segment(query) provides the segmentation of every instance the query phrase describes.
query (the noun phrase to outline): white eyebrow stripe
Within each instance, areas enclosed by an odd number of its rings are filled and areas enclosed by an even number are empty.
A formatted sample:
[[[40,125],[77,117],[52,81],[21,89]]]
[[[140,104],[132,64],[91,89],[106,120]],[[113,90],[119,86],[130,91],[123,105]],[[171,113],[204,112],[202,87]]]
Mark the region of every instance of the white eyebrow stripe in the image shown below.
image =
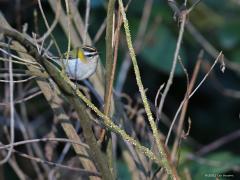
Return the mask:
[[[83,49],[91,51],[96,51],[96,49],[92,47],[88,46],[84,46],[86,47],[83,47]]]
[[[91,56],[92,55],[93,56],[99,54],[95,51],[96,52],[86,52],[85,50],[84,55],[87,56]]]

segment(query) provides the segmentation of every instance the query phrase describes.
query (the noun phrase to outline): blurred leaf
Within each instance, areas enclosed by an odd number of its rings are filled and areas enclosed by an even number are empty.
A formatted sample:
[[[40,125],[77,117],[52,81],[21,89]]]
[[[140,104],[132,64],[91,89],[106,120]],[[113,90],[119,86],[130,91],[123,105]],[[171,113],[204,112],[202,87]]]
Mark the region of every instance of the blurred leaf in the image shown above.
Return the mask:
[[[126,164],[122,161],[121,160],[117,160],[118,177],[117,179],[122,180],[129,180],[131,179],[131,175]]]
[[[194,22],[199,29],[204,31],[205,30],[212,29],[210,28],[215,28],[224,24],[224,18],[213,9],[212,9],[205,4],[203,3],[199,3],[196,8],[191,12],[190,17],[191,21]],[[217,0],[216,2],[218,2]]]
[[[240,165],[240,157],[238,156],[236,156],[229,152],[218,152],[220,153],[215,153],[208,156],[203,159],[205,160],[200,160],[192,161],[192,163],[190,163],[188,167],[190,167],[192,176],[193,179],[200,180],[209,176],[214,175],[221,175],[233,169],[233,167],[238,166]]]
[[[168,28],[162,25],[161,26],[161,27],[157,29],[157,30],[154,35],[152,35],[151,39],[148,40],[145,45],[141,54],[143,57],[143,59],[146,63],[159,70],[164,71],[168,74],[171,70],[174,53],[176,46],[176,40],[173,36]],[[177,75],[182,75],[183,71],[179,63],[178,62],[175,73]],[[181,50],[180,55],[183,62],[183,64],[186,59],[186,56],[183,50],[183,48],[181,48]]]
[[[178,153],[180,153],[179,156],[180,154],[179,159],[179,163],[180,165],[184,163],[185,163],[185,161],[189,160],[187,159],[190,152],[191,154],[192,150],[193,149],[188,149],[190,148],[186,146],[182,146],[181,149],[182,150]]]
[[[220,0],[215,1],[217,0],[209,0],[205,2],[206,4],[212,8],[212,9],[221,11],[225,10],[229,10],[230,7],[232,7],[232,5],[236,5],[237,4],[232,2],[234,1],[230,2],[232,1]],[[203,4],[203,0],[202,2],[199,4]]]
[[[144,1],[135,0],[131,0],[133,1],[131,2],[129,8],[128,6],[127,15],[128,16],[130,17],[132,14],[139,14],[138,19],[141,17],[143,8],[144,6]]]
[[[240,63],[240,48],[237,49],[233,52],[232,53],[230,56],[231,60],[235,62]]]
[[[230,23],[226,23],[224,27],[220,29],[219,34],[218,32],[219,37],[219,41],[222,47],[226,49],[231,49],[235,47],[240,41],[240,35],[239,31],[240,27],[240,22],[238,21],[237,21]]]
[[[104,0],[92,0],[91,3],[91,7],[94,8],[103,6],[104,2]]]

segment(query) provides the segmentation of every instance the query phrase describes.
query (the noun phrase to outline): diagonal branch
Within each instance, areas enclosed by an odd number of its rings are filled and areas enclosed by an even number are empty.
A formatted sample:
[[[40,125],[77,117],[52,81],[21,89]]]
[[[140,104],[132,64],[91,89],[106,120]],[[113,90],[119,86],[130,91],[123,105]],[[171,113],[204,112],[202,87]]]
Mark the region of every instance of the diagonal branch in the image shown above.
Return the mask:
[[[127,42],[127,43],[132,61],[136,78],[137,83],[146,112],[151,128],[153,132],[154,139],[155,139],[160,157],[161,158],[157,158],[162,162],[162,164],[167,172],[171,177],[173,179],[178,179],[178,176],[175,168],[171,165],[169,160],[168,159],[166,152],[162,143],[161,144],[159,133],[153,118],[150,108],[144,89],[141,79],[140,72],[138,66],[136,57],[135,52],[133,48],[130,32],[128,22],[122,1],[123,0],[118,0],[121,12],[123,18],[124,26]]]

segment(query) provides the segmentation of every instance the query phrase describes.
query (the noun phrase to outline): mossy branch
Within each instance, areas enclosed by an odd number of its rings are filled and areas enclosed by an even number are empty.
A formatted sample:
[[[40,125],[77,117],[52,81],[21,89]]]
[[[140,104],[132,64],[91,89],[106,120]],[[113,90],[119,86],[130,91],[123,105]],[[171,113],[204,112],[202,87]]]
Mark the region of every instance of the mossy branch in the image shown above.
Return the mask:
[[[162,163],[167,172],[171,177],[171,178],[176,179],[178,177],[175,169],[170,163],[170,161],[168,161],[166,151],[165,153],[164,145],[161,143],[160,138],[157,127],[151,112],[150,108],[144,89],[141,79],[140,73],[137,62],[135,52],[133,48],[128,22],[122,1],[123,0],[118,0],[121,12],[123,19],[125,32],[128,46],[133,65],[136,78],[136,80],[141,96],[144,106],[150,125],[153,132],[154,139],[155,139],[160,156],[160,160]]]

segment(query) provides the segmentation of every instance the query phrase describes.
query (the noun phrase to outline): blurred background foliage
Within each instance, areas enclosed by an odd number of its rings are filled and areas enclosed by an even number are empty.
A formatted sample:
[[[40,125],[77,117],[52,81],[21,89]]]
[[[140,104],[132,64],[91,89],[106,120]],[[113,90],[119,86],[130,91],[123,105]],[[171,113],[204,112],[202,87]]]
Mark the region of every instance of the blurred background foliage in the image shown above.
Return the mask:
[[[192,123],[191,128],[190,135],[194,142],[193,144],[185,143],[182,144],[180,167],[184,169],[184,166],[190,167],[191,174],[194,179],[202,179],[202,172],[209,172],[209,166],[199,163],[184,155],[187,152],[194,152],[205,145],[223,136],[240,129],[240,97],[234,97],[224,92],[230,89],[239,94],[240,90],[240,70],[234,70],[227,68],[223,74],[220,70],[220,65],[217,65],[214,70],[190,101],[187,116],[191,118]],[[144,86],[147,90],[147,95],[150,102],[154,102],[159,86],[167,81],[170,71],[174,52],[178,35],[179,25],[173,18],[174,14],[168,5],[167,1],[159,0],[154,0],[152,9],[146,32],[141,40],[142,48],[137,54],[138,61]],[[190,14],[189,19],[203,36],[217,49],[223,52],[225,56],[233,63],[240,64],[240,0],[203,0]],[[40,14],[37,5],[37,1],[27,0],[0,0],[0,9],[13,27],[21,30],[24,23],[28,23],[28,34],[37,31],[42,35],[46,30],[45,26],[41,17],[38,18],[38,29],[35,29],[34,20],[34,9]],[[213,168],[215,173],[231,172],[236,173],[240,176],[239,170],[240,158],[240,144],[237,139],[222,146],[204,157],[208,161],[212,161],[217,160],[223,163]],[[174,81],[166,100],[163,112],[171,119],[172,119],[186,91],[186,77],[179,63],[175,73]],[[190,33],[186,29],[181,47],[181,58],[190,76],[190,78],[199,53],[203,48]],[[91,8],[89,28],[90,36],[93,38],[100,27],[106,16],[106,9],[107,1],[103,0],[91,0]],[[143,0],[132,0],[127,11],[127,15],[133,40],[135,39],[138,31],[145,1]],[[26,103],[28,108],[28,113],[29,119],[36,118],[36,114],[42,117],[42,124],[52,120],[51,111],[47,104],[40,97]],[[136,101],[139,95],[134,76],[133,69],[131,67],[122,90]],[[53,32],[62,52],[66,51],[67,47],[67,38],[64,34],[59,24]],[[206,73],[213,62],[214,58],[205,52],[204,55],[204,61],[197,79],[198,83]],[[127,51],[127,49],[124,35],[122,30],[117,70],[118,73]],[[94,44],[100,52],[101,59],[104,64],[105,58],[105,36],[103,36]],[[49,22],[53,21],[54,15],[47,1],[42,0],[44,11]],[[117,165],[120,167],[119,175],[121,179],[130,179],[123,162],[119,161]],[[78,7],[83,16],[85,12],[85,1],[80,0]],[[47,132],[51,128],[45,125],[36,131],[40,134]],[[160,123],[159,127],[165,134],[169,128]],[[50,50],[56,54],[56,49]],[[118,79],[119,74],[117,74],[115,79]],[[188,1],[190,5],[194,1]],[[238,169],[232,168],[238,165]],[[184,2],[178,1],[179,5]]]

